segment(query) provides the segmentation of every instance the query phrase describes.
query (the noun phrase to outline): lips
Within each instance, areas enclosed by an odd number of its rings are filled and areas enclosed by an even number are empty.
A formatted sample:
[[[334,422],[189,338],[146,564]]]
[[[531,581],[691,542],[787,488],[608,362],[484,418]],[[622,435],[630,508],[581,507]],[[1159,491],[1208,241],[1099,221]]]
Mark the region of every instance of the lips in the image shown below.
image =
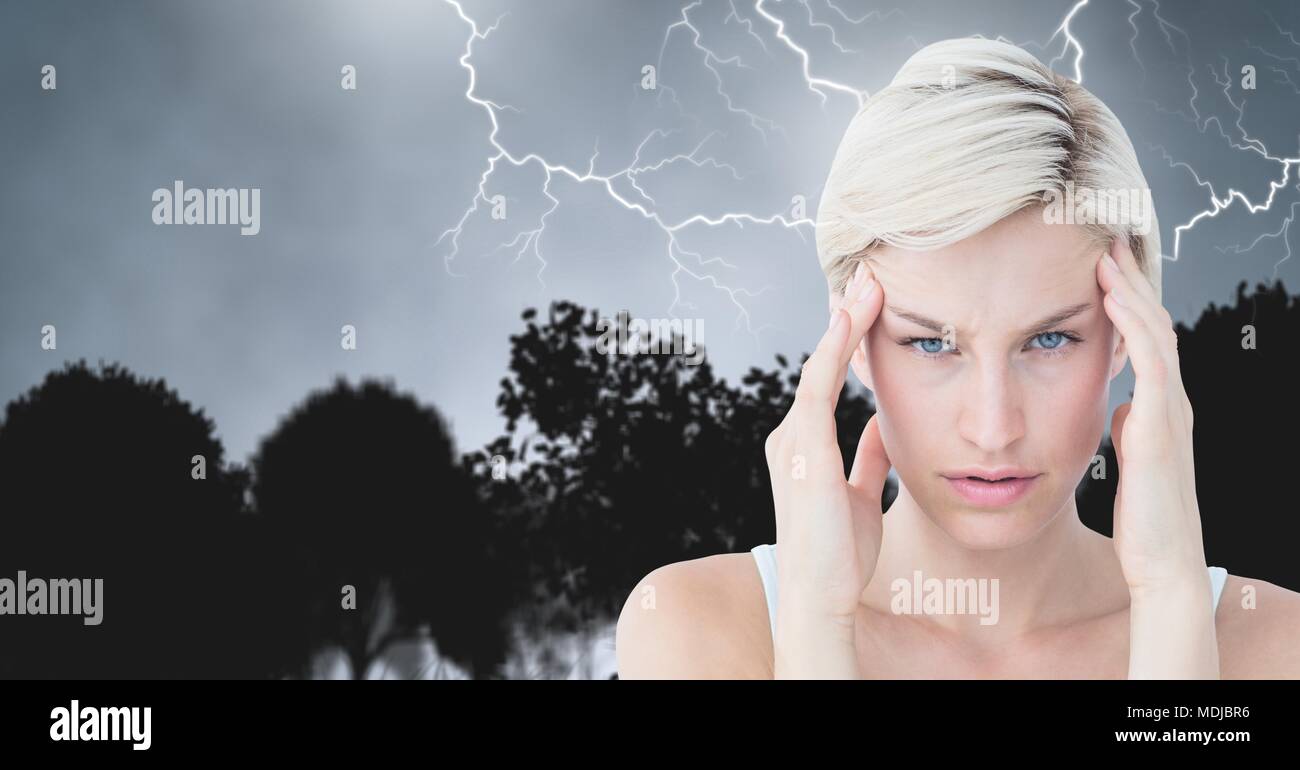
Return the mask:
[[[979,507],[995,508],[1009,505],[1021,498],[1032,488],[1040,474],[1021,468],[1008,467],[995,469],[975,468],[962,469],[943,474],[953,490],[967,503]]]
[[[998,481],[1010,478],[1029,478],[1039,475],[1035,470],[1016,466],[985,467],[979,466],[970,466],[943,473],[946,478],[968,478],[989,481]]]

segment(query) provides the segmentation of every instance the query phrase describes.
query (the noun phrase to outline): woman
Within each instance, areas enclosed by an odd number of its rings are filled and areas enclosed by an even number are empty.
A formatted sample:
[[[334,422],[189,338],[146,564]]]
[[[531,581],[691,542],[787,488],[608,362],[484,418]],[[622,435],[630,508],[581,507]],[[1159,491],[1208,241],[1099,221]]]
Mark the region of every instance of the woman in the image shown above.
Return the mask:
[[[1015,46],[982,38],[938,42],[912,56],[889,86],[869,99],[843,136],[823,193],[816,226],[819,256],[830,287],[831,324],[804,367],[793,406],[765,445],[776,510],[776,544],[672,564],[652,571],[633,591],[618,622],[619,677],[757,678],[1290,678],[1300,676],[1300,595],[1263,581],[1230,575],[1205,561],[1194,483],[1191,410],[1180,379],[1175,334],[1160,299],[1160,243],[1152,211],[1140,211],[1145,180],[1125,131],[1104,104]],[[1135,369],[1135,394],[1110,420],[1120,466],[1112,540],[1089,529],[1078,518],[1073,494],[1101,442],[1110,383],[1129,360]],[[835,403],[849,368],[874,393],[877,411],[865,427],[847,479],[835,436]],[[1094,192],[1111,201],[1130,191],[1123,206],[1076,210],[1069,196]],[[898,475],[898,498],[882,517],[881,494],[890,467]],[[1062,199],[1076,216],[1060,217]]]

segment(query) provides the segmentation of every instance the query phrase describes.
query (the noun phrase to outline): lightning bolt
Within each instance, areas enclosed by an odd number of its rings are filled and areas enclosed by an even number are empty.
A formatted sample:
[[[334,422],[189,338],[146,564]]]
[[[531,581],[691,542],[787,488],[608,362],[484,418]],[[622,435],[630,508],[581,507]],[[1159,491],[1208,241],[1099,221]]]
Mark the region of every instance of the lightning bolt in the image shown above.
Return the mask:
[[[839,43],[835,26],[824,22],[818,21],[815,16],[809,0],[798,0],[799,4],[805,8],[809,27],[825,29],[829,34],[832,45],[842,54],[853,54],[859,51],[848,49]],[[851,18],[848,14],[830,0],[825,0],[827,7],[848,23],[857,26],[871,19],[883,20],[895,15],[902,15],[901,11],[895,8],[888,12],[871,11],[856,19]]]
[[[1064,41],[1061,54],[1053,58],[1047,65],[1053,69],[1055,64],[1065,58],[1070,49],[1074,48],[1076,52],[1073,65],[1075,73],[1073,80],[1078,84],[1082,84],[1083,76],[1081,67],[1085,52],[1081,44],[1071,30],[1070,25],[1077,13],[1088,4],[1088,0],[1079,0],[1070,10],[1048,41],[1048,45],[1059,36],[1064,36]]]
[[[1171,30],[1183,36],[1187,52],[1187,80],[1193,92],[1187,104],[1190,115],[1182,111],[1174,113],[1189,121],[1203,134],[1213,123],[1218,134],[1232,150],[1255,154],[1278,166],[1278,177],[1270,180],[1268,193],[1264,202],[1256,203],[1244,192],[1231,187],[1222,195],[1187,162],[1175,160],[1163,146],[1153,146],[1171,167],[1185,169],[1197,184],[1209,192],[1209,207],[1195,213],[1187,220],[1174,228],[1174,246],[1170,261],[1177,261],[1180,255],[1182,236],[1193,229],[1201,221],[1214,218],[1237,202],[1251,215],[1271,211],[1278,192],[1290,183],[1292,166],[1300,162],[1300,157],[1288,157],[1274,154],[1262,141],[1250,135],[1245,126],[1245,99],[1235,100],[1230,92],[1232,81],[1226,56],[1220,56],[1223,65],[1222,78],[1215,68],[1207,65],[1207,69],[1235,115],[1232,125],[1236,130],[1236,137],[1228,133],[1224,119],[1217,115],[1203,116],[1196,103],[1200,93],[1195,80],[1195,69],[1190,58],[1191,40],[1185,31],[1160,17],[1159,5],[1155,2],[1155,14],[1173,49]],[[1274,265],[1273,278],[1277,277],[1282,264],[1290,258],[1289,229],[1293,216],[1287,216],[1278,233],[1261,235],[1247,248],[1231,247],[1237,255],[1247,253],[1266,237],[1282,237],[1287,247],[1285,256]],[[1268,53],[1258,46],[1250,45],[1256,49]],[[1157,110],[1170,112],[1157,105]],[[1279,27],[1279,34],[1287,34]]]
[[[729,23],[733,18],[740,25],[746,29],[748,35],[755,40],[764,51],[770,55],[765,40],[755,32],[752,21],[741,17],[738,10],[735,5],[735,0],[728,0],[731,11],[723,20],[724,24]]]
[[[765,0],[755,0],[755,11],[772,25],[776,38],[788,49],[797,55],[802,63],[802,73],[804,81],[809,90],[816,94],[819,98],[824,113],[829,96],[824,89],[848,94],[855,99],[858,109],[862,107],[868,94],[864,91],[849,85],[812,75],[811,56],[807,49],[797,44],[786,31],[786,22],[771,13],[765,6]]]
[[[1140,33],[1136,20],[1137,16],[1141,14],[1144,7],[1134,0],[1125,1],[1135,9],[1126,19],[1133,32],[1129,41],[1133,57],[1143,71],[1142,84],[1146,82],[1147,72],[1145,64],[1138,52],[1137,43]],[[1171,51],[1176,55],[1177,51],[1173,40],[1172,31],[1178,31],[1186,40],[1186,33],[1162,17],[1158,0],[1151,0],[1153,8],[1153,16]]]
[[[663,72],[663,58],[673,31],[679,28],[689,29],[693,46],[703,55],[704,66],[712,75],[715,82],[716,92],[723,100],[728,111],[745,117],[753,128],[759,132],[766,144],[768,130],[784,131],[771,120],[760,116],[746,109],[737,107],[725,89],[723,79],[715,64],[728,65],[749,69],[737,55],[723,59],[701,43],[702,34],[689,18],[689,12],[701,5],[702,0],[695,0],[682,9],[680,14],[681,18],[666,29],[656,66],[656,72]]]
[[[447,244],[443,265],[450,275],[462,249],[461,238],[469,221],[491,202],[487,190],[495,172],[504,166],[534,168],[542,174],[539,192],[549,203],[535,223],[496,248],[514,248],[516,261],[530,256],[538,262],[537,281],[545,288],[543,276],[548,264],[541,247],[551,215],[560,208],[566,184],[590,185],[600,190],[609,202],[654,225],[662,235],[674,290],[669,313],[683,306],[681,279],[689,278],[725,293],[737,311],[737,323],[757,335],[744,300],[763,294],[730,286],[713,271],[739,269],[721,256],[705,256],[686,247],[684,237],[693,228],[772,226],[792,230],[800,237],[815,224],[810,218],[737,211],[669,218],[641,181],[677,165],[728,173],[735,182],[745,178],[734,165],[720,161],[705,149],[722,143],[725,133],[710,130],[688,151],[672,153],[655,150],[682,130],[655,129],[646,134],[627,163],[615,169],[600,161],[599,140],[584,169],[553,161],[538,153],[508,147],[501,137],[501,115],[519,110],[480,95],[474,57],[476,44],[488,38],[508,14],[484,28],[466,12],[462,0],[445,0],[469,30],[459,62],[468,77],[465,100],[481,109],[488,121],[490,150],[481,171],[475,193],[458,220],[438,237],[436,245]],[[1201,96],[1187,32],[1164,17],[1159,0],[1127,0],[1130,50],[1146,81],[1148,71],[1139,48],[1141,17],[1154,24],[1172,54],[1186,56],[1186,79],[1191,93],[1184,109],[1173,111],[1151,101],[1157,111],[1182,117],[1204,135],[1212,126],[1232,151],[1252,154],[1276,166],[1265,200],[1259,201],[1231,186],[1221,195],[1216,185],[1185,161],[1176,159],[1163,146],[1150,145],[1172,167],[1186,172],[1209,196],[1205,207],[1174,228],[1173,253],[1161,257],[1177,262],[1184,234],[1232,207],[1240,207],[1253,216],[1272,209],[1280,191],[1293,183],[1292,168],[1300,159],[1275,153],[1245,128],[1245,99],[1233,98],[1227,58],[1222,57],[1222,71],[1210,65],[1207,69],[1235,116],[1231,118],[1201,114]],[[833,54],[852,55],[858,52],[843,42],[836,22],[857,25],[903,15],[898,9],[852,16],[832,0],[824,0],[830,15],[819,17],[810,0],[795,0],[778,13],[779,0],[752,0],[752,6],[728,0],[722,26],[736,25],[773,62],[779,53],[794,58],[805,89],[818,100],[824,113],[832,96],[848,96],[860,111],[869,95],[865,89],[821,75],[814,65],[814,48],[796,41],[792,24],[820,39]],[[729,75],[754,68],[740,54],[723,55],[706,42],[703,27],[695,21],[704,0],[690,0],[664,30],[655,71],[662,74],[672,40],[683,36],[721,107],[767,143],[772,135],[786,136],[778,122],[741,103],[726,86]],[[1049,67],[1066,61],[1075,82],[1083,84],[1085,48],[1073,26],[1090,0],[1074,1],[1045,44],[1032,44],[1052,55]],[[1296,207],[1295,203],[1277,232],[1260,234],[1249,246],[1229,247],[1237,253],[1245,253],[1266,239],[1282,238],[1286,253],[1273,272],[1290,257],[1289,231]],[[688,111],[677,89],[659,77],[657,100],[669,99],[680,117],[698,126],[703,122]],[[1300,68],[1300,58],[1282,56],[1253,45],[1273,63]],[[1273,65],[1272,70],[1298,94],[1300,87],[1288,69]],[[1281,38],[1299,48],[1300,40],[1272,20]]]
[[[1278,269],[1282,263],[1290,259],[1291,255],[1291,247],[1289,241],[1289,229],[1294,220],[1297,206],[1300,206],[1300,201],[1291,203],[1289,214],[1275,232],[1261,234],[1254,239],[1251,244],[1243,249],[1239,244],[1226,247],[1215,247],[1219,252],[1225,254],[1230,251],[1238,255],[1249,253],[1262,240],[1281,237],[1286,250],[1285,256],[1274,267],[1273,279],[1276,279]]]
[[[542,274],[547,266],[540,244],[546,230],[546,220],[561,204],[552,184],[558,179],[599,187],[612,202],[654,224],[664,236],[666,255],[674,267],[671,276],[675,291],[670,314],[682,303],[679,277],[684,275],[709,285],[727,295],[737,310],[737,324],[743,321],[749,333],[757,335],[741,297],[758,297],[766,288],[757,292],[724,285],[717,277],[701,270],[711,264],[734,267],[720,258],[708,259],[682,245],[679,237],[690,228],[756,225],[774,225],[793,230],[802,237],[801,228],[815,225],[809,217],[795,218],[780,214],[762,216],[745,212],[728,212],[717,215],[697,213],[675,221],[667,221],[637,181],[639,175],[657,171],[672,163],[686,162],[698,168],[709,166],[729,170],[734,178],[740,178],[734,167],[700,155],[701,148],[718,133],[712,131],[689,153],[669,156],[653,162],[644,161],[641,156],[651,138],[665,138],[672,132],[656,129],[641,141],[631,162],[616,171],[600,174],[596,169],[598,147],[593,153],[585,171],[554,162],[534,152],[514,152],[501,141],[499,113],[514,109],[478,95],[478,74],[472,62],[475,44],[489,37],[505,16],[484,29],[466,13],[460,0],[445,0],[470,31],[459,63],[469,76],[464,98],[482,109],[491,127],[488,138],[493,151],[482,170],[473,199],[456,223],[441,233],[434,246],[447,242],[451,245],[444,259],[445,270],[454,276],[451,266],[460,251],[460,238],[469,219],[484,205],[490,205],[486,186],[499,165],[508,164],[517,167],[534,166],[544,174],[541,191],[551,203],[534,228],[519,232],[514,239],[498,247],[518,246],[517,260],[530,252],[540,264],[537,277],[544,288]],[[691,23],[688,12],[699,5],[698,1],[684,7],[681,19],[668,29],[689,28],[696,48],[704,53],[705,66],[717,77],[718,90],[730,111],[758,117],[735,106],[723,90],[721,75],[713,65],[731,61],[717,56],[702,45],[698,29]],[[636,192],[625,194],[618,188],[624,184]],[[701,269],[693,269],[686,259],[695,259]]]

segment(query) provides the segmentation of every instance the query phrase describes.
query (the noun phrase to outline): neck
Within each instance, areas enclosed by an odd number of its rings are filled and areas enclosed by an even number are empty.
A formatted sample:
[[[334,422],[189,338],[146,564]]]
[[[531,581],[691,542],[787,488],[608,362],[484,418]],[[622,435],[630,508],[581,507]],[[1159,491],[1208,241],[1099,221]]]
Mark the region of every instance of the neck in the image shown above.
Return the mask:
[[[901,481],[897,499],[884,516],[882,547],[874,574],[862,597],[869,610],[893,616],[908,614],[940,629],[983,643],[999,644],[1049,626],[1062,626],[1106,615],[1127,608],[1129,594],[1110,539],[1093,531],[1080,522],[1073,496],[1040,530],[1022,542],[1005,547],[973,548],[956,540],[941,528],[923,511]],[[960,594],[969,600],[963,603],[953,600]]]

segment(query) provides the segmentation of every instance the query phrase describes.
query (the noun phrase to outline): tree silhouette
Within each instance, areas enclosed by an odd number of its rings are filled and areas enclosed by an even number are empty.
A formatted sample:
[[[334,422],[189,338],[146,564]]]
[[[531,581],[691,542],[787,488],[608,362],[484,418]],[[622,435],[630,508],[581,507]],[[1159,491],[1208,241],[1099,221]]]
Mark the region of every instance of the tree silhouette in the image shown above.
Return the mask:
[[[499,541],[519,550],[513,562],[530,566],[524,581],[534,586],[533,602],[563,608],[546,618],[565,631],[614,615],[638,578],[661,564],[744,548],[773,539],[773,511],[763,441],[788,410],[799,377],[779,355],[777,371],[750,370],[738,389],[715,377],[707,361],[693,368],[676,355],[605,355],[596,350],[599,314],[569,302],[553,303],[543,324],[532,309],[523,314],[527,329],[512,337],[511,376],[502,381],[498,403],[509,433],[465,459],[495,511]],[[1247,298],[1240,285],[1236,308],[1209,308],[1193,328],[1177,325],[1184,381],[1197,415],[1193,440],[1208,561],[1236,572],[1291,586],[1300,585],[1300,574],[1289,552],[1298,526],[1281,508],[1289,498],[1283,484],[1287,454],[1271,451],[1261,440],[1264,425],[1291,436],[1299,426],[1287,369],[1300,336],[1294,302],[1280,285]],[[1107,478],[1082,480],[1077,491],[1080,515],[1087,525],[1109,536],[1119,464],[1107,439],[1099,451],[1106,458]],[[872,407],[865,396],[846,389],[836,411],[839,442],[847,466]],[[1262,342],[1257,350],[1242,349],[1243,328],[1253,323]],[[887,508],[897,491],[892,481],[884,494]]]
[[[1289,483],[1290,463],[1294,455],[1287,443],[1300,433],[1300,414],[1293,365],[1300,348],[1300,309],[1297,298],[1288,294],[1280,281],[1269,287],[1260,282],[1252,295],[1245,294],[1245,281],[1239,283],[1234,306],[1209,306],[1192,327],[1176,324],[1182,380],[1194,410],[1193,447],[1197,476],[1197,494],[1207,561],[1241,575],[1262,579],[1300,591],[1300,567],[1293,553],[1300,531]],[[1079,502],[1088,525],[1106,534],[1111,534],[1111,513],[1118,476],[1116,472],[1104,480],[1089,480]],[[1109,439],[1101,449],[1110,468],[1118,468]],[[1247,348],[1247,325],[1255,330],[1255,349]]]
[[[312,393],[261,443],[253,463],[253,503],[268,532],[272,558],[261,565],[280,617],[274,632],[287,640],[279,650],[283,673],[305,674],[313,652],[332,644],[346,651],[354,676],[361,677],[392,642],[430,633],[441,655],[478,675],[489,674],[503,660],[508,643],[501,622],[508,598],[488,541],[488,522],[456,457],[448,430],[437,412],[383,383],[368,381],[355,388],[339,378],[331,389]],[[344,609],[344,586],[355,590],[355,609]]]
[[[20,569],[31,579],[103,579],[102,620],[98,626],[86,626],[81,615],[0,618],[0,674],[6,677],[55,678],[204,678],[255,675],[261,666],[254,627],[243,600],[250,588],[238,571],[248,519],[241,515],[245,471],[223,466],[223,447],[213,435],[213,423],[167,388],[164,380],[141,380],[113,363],[91,372],[82,361],[48,374],[43,383],[8,405],[0,434],[0,495],[4,534],[0,539],[0,578],[15,580]],[[206,479],[191,478],[195,454],[206,461]]]
[[[780,355],[773,371],[751,368],[736,387],[715,376],[707,359],[692,367],[679,355],[601,353],[599,312],[558,301],[543,322],[526,310],[524,331],[511,337],[510,376],[502,380],[497,404],[507,420],[507,434],[460,459],[440,414],[381,382],[345,383],[310,394],[262,441],[250,471],[226,462],[213,423],[158,380],[142,380],[117,365],[68,364],[7,406],[0,432],[0,578],[103,578],[103,624],[86,627],[80,615],[0,618],[0,676],[46,678],[193,678],[303,675],[323,646],[341,647],[360,677],[392,641],[430,635],[442,656],[478,675],[495,676],[509,648],[511,627],[522,618],[534,633],[580,630],[615,616],[636,580],[659,565],[773,541],[775,534],[764,440],[790,408],[800,371]],[[1300,588],[1300,568],[1290,553],[1299,533],[1287,487],[1289,453],[1275,446],[1300,430],[1290,369],[1300,335],[1297,301],[1278,283],[1247,296],[1242,282],[1234,306],[1210,307],[1192,327],[1177,324],[1183,381],[1195,410],[1194,451],[1207,560],[1239,574]],[[1109,536],[1119,464],[1105,441],[1106,478],[1083,479],[1076,494],[1085,524]],[[862,427],[874,410],[864,392],[845,388],[835,415],[847,471]],[[344,586],[355,588],[356,610],[343,609]],[[206,463],[206,479],[191,476],[196,454]],[[897,492],[892,482],[885,490],[886,508]]]
[[[669,562],[742,549],[774,540],[774,512],[763,442],[788,411],[799,377],[780,356],[777,371],[750,370],[737,388],[715,377],[708,360],[691,367],[680,355],[601,353],[595,344],[601,335],[598,312],[567,302],[552,303],[545,324],[538,324],[535,310],[524,311],[525,331],[511,338],[511,377],[502,380],[498,402],[509,432],[467,459],[496,515],[498,540],[517,550],[516,563],[530,567],[523,579],[534,588],[534,606],[555,611],[543,616],[552,629],[573,630],[615,616],[632,587],[648,571]],[[862,427],[872,412],[864,395],[845,390],[836,413],[847,467]],[[507,478],[494,478],[493,469],[509,466]]]

